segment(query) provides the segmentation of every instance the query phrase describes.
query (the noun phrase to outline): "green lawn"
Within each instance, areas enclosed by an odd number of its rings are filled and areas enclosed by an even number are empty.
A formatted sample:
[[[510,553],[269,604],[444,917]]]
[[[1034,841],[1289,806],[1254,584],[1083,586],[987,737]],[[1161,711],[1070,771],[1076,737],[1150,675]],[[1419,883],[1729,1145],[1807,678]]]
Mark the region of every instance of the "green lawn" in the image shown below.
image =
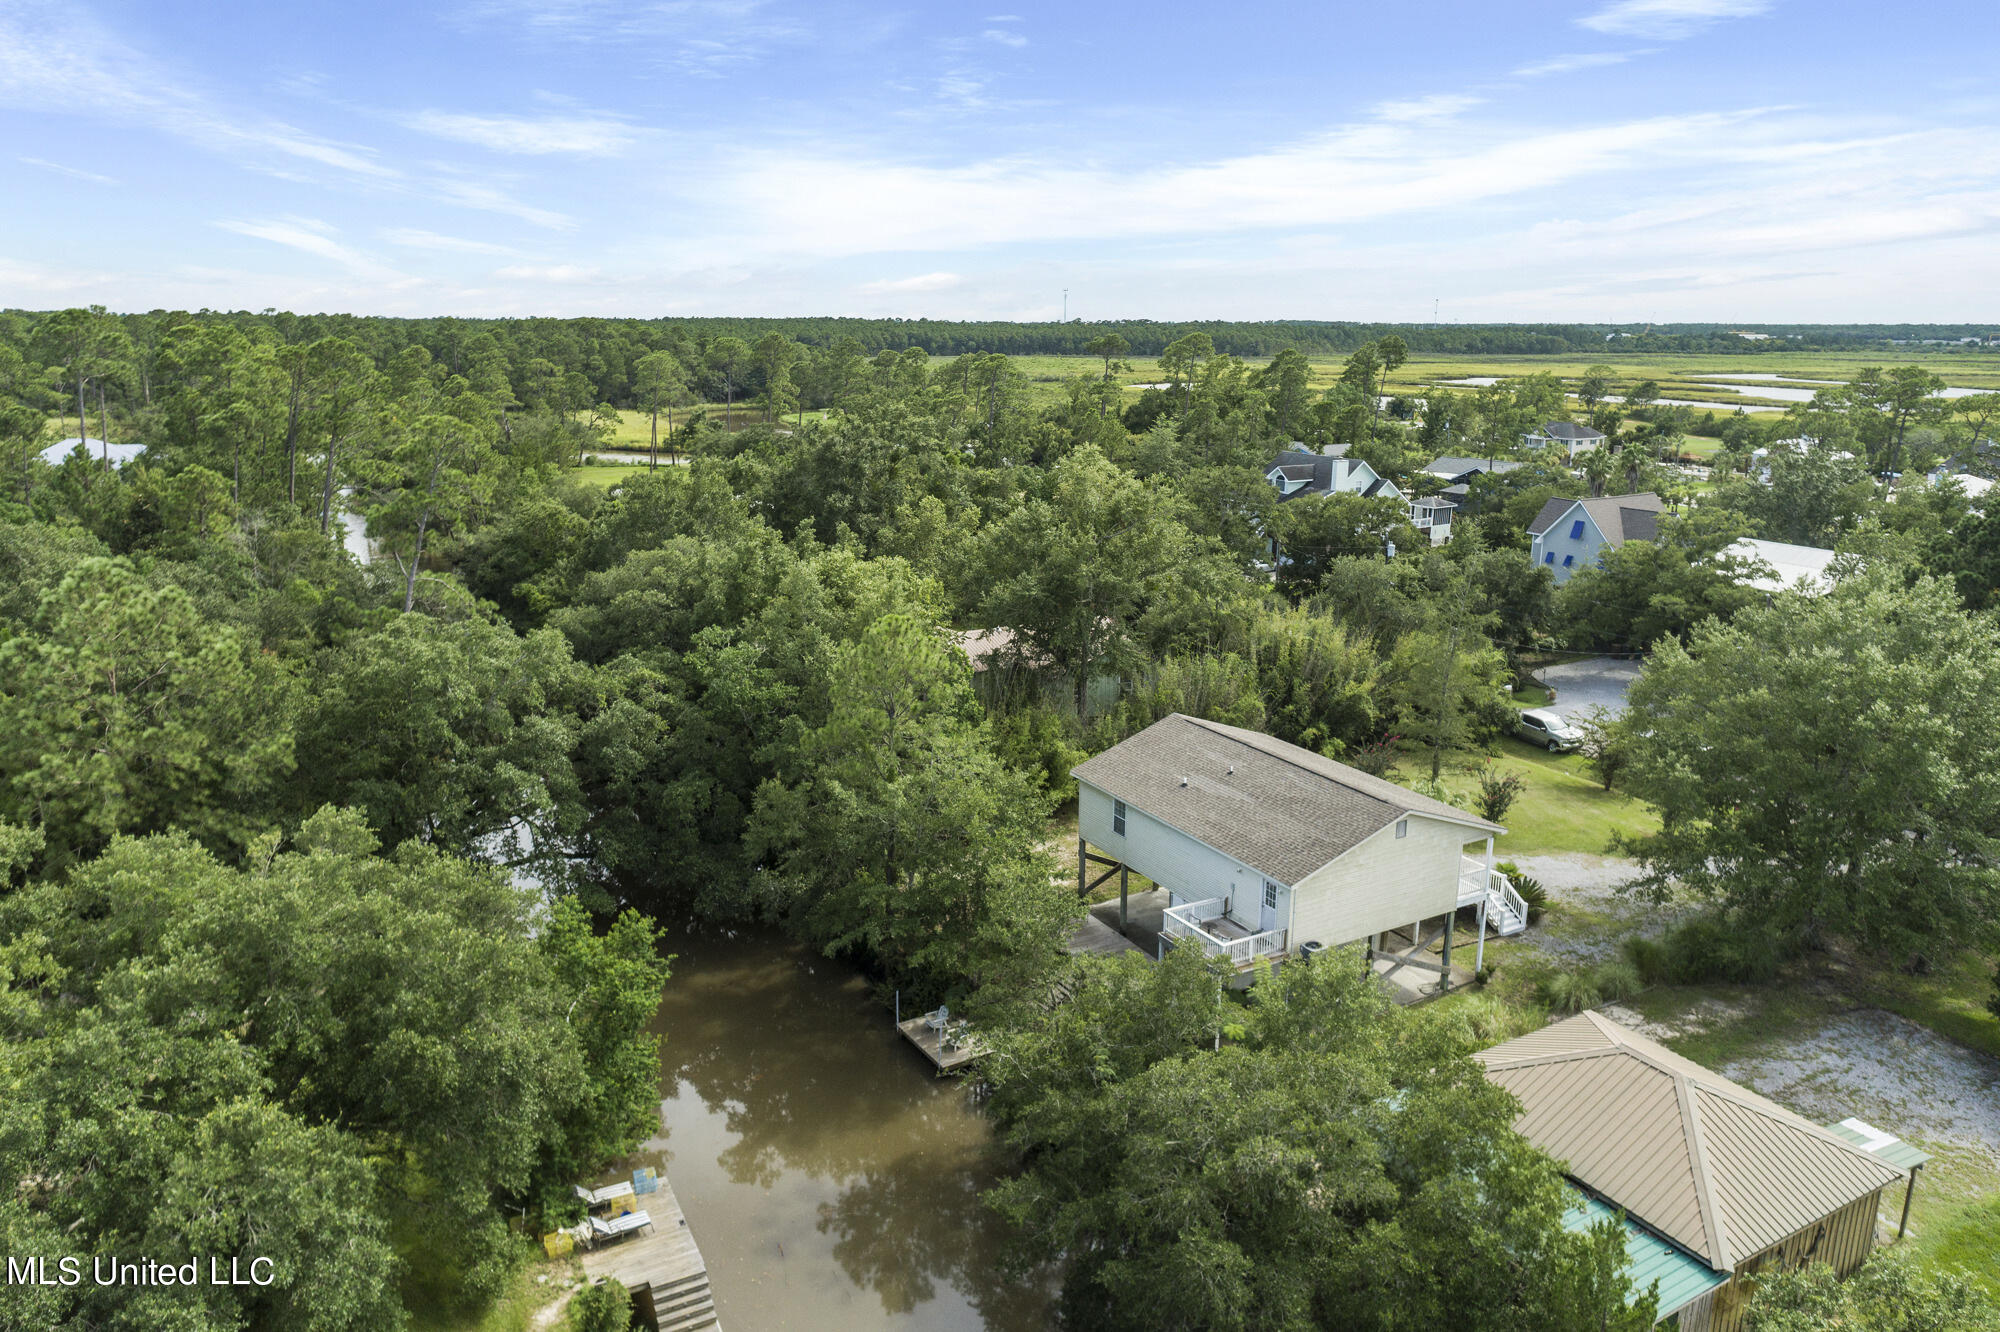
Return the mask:
[[[627,480],[634,475],[649,470],[650,464],[645,463],[634,464],[588,465],[574,469],[570,474],[582,483],[609,489]]]
[[[1460,752],[1448,758],[1442,779],[1446,787],[1469,798],[1477,794],[1479,772],[1486,762],[1521,775],[1526,785],[1504,821],[1509,831],[1496,841],[1499,856],[1555,854],[1611,854],[1613,835],[1639,836],[1658,830],[1658,818],[1647,806],[1617,790],[1606,792],[1578,754],[1556,755],[1509,737],[1501,740],[1496,755]],[[1418,755],[1404,759],[1394,779],[1408,783],[1428,774],[1427,762]]]

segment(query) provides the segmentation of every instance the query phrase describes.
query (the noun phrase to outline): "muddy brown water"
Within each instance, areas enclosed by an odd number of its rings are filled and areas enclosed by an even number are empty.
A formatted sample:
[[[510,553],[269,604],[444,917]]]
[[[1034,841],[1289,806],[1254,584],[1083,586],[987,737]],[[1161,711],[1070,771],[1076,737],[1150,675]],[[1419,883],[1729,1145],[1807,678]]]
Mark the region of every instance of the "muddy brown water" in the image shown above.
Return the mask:
[[[999,1268],[1007,1228],[981,1202],[980,1193],[998,1177],[999,1157],[992,1127],[956,1080],[936,1078],[856,972],[776,935],[706,932],[671,937],[664,946],[677,957],[654,1028],[661,1037],[662,1132],[626,1165],[654,1164],[668,1175],[708,1268],[720,1323],[732,1332],[772,1329],[1040,1329],[1053,1322],[1053,1288],[1047,1280],[1011,1277]]]

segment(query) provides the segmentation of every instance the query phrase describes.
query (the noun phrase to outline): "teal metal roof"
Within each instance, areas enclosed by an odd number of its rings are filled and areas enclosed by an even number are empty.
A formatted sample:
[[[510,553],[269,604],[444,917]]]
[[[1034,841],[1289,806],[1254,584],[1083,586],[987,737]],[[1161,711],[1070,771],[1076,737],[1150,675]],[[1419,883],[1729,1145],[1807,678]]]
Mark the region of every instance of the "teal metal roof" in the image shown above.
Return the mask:
[[[1826,1126],[1828,1131],[1857,1146],[1890,1165],[1903,1170],[1912,1170],[1922,1166],[1931,1159],[1927,1153],[1857,1118],[1851,1118]]]
[[[1657,1319],[1663,1320],[1730,1279],[1731,1273],[1714,1271],[1698,1259],[1626,1218],[1623,1222],[1627,1260],[1622,1272],[1633,1284],[1627,1303],[1634,1302],[1658,1282]],[[1567,1230],[1582,1232],[1602,1220],[1617,1220],[1618,1214],[1596,1199],[1579,1196],[1579,1202],[1565,1213],[1563,1224]]]

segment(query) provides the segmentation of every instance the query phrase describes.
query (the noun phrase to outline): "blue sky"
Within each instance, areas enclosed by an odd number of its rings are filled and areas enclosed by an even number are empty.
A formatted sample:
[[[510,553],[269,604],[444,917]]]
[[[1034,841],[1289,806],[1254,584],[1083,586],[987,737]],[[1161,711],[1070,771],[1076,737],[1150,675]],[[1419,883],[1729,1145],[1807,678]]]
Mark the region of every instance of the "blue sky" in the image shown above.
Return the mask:
[[[2000,321],[2000,19],[1989,0],[1938,0],[1915,11],[1839,0],[1540,0],[1347,4],[855,4],[848,0],[438,0],[434,4],[0,0],[0,306],[279,308],[397,314],[838,314],[1029,319],[1072,317],[1374,318],[1480,320]]]

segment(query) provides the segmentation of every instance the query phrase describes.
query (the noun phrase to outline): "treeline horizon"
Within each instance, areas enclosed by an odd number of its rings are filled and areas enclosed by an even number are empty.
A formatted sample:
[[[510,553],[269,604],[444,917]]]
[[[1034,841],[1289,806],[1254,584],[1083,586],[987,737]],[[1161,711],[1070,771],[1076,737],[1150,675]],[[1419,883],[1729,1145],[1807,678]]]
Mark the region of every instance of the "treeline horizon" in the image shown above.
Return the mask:
[[[223,322],[243,329],[266,328],[288,343],[340,335],[384,352],[421,344],[439,360],[450,363],[454,340],[483,333],[536,339],[557,332],[586,340],[603,338],[657,349],[684,340],[702,344],[727,335],[751,341],[774,332],[809,347],[830,348],[850,338],[867,354],[919,348],[936,357],[982,352],[1016,355],[1091,355],[1089,343],[1110,333],[1126,339],[1132,355],[1151,357],[1190,333],[1207,333],[1219,354],[1266,358],[1288,347],[1312,354],[1344,355],[1389,335],[1401,337],[1411,353],[1457,355],[1621,355],[1691,352],[1754,356],[1775,351],[1851,350],[1902,343],[2000,337],[2000,321],[1981,323],[1486,322],[1445,324],[1339,320],[1175,320],[1131,319],[1024,321],[835,316],[600,316],[412,317],[342,313],[155,308],[111,313],[121,323]],[[0,311],[0,320],[36,322],[54,312],[13,307]],[[1742,332],[1765,334],[1765,339],[1746,339]]]

